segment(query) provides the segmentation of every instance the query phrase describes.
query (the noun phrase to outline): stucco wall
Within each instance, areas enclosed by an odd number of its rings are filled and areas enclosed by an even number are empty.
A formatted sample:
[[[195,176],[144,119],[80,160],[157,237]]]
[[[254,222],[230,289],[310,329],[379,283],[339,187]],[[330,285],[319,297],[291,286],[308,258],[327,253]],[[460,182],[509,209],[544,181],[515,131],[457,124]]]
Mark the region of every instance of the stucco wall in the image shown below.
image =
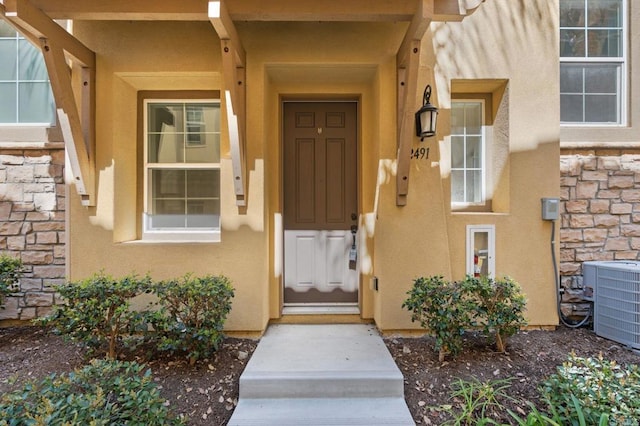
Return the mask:
[[[248,166],[249,190],[249,207],[245,212],[236,208],[232,180],[228,135],[223,131],[221,147],[221,169],[222,243],[161,243],[143,242],[137,239],[139,234],[141,185],[139,170],[141,163],[138,135],[137,110],[137,92],[144,90],[220,90],[222,86],[220,72],[220,41],[209,22],[75,22],[74,34],[97,54],[98,64],[96,85],[97,206],[89,208],[82,207],[74,189],[70,190],[69,217],[73,225],[70,231],[69,260],[71,279],[81,279],[101,270],[116,276],[132,273],[149,274],[156,280],[189,274],[223,274],[229,277],[236,290],[232,311],[227,322],[228,330],[263,330],[268,319],[267,304],[267,252],[263,207],[263,182],[262,160],[250,156]],[[253,153],[262,140],[249,137],[249,152]],[[226,122],[223,109],[222,121]]]
[[[433,101],[440,109],[438,135],[417,146],[430,146],[429,158],[412,161],[407,206],[396,207],[397,93],[396,54],[408,23],[290,23],[236,22],[247,57],[247,122],[248,210],[238,210],[234,203],[228,136],[222,134],[222,243],[210,244],[166,244],[138,242],[140,209],[140,155],[136,117],[137,92],[141,90],[223,90],[219,41],[209,22],[75,22],[73,33],[97,54],[97,207],[84,208],[72,189],[69,195],[70,245],[70,277],[77,280],[102,269],[114,275],[150,272],[154,278],[172,277],[186,273],[222,273],[230,277],[237,290],[227,328],[231,330],[263,330],[269,318],[280,317],[282,284],[281,101],[288,98],[345,98],[358,100],[360,118],[358,160],[360,228],[360,305],[362,318],[373,318],[382,330],[416,329],[400,306],[416,276],[441,274],[458,280],[465,273],[465,231],[467,223],[496,225],[496,274],[511,276],[521,283],[529,299],[528,317],[532,325],[557,325],[553,272],[549,252],[550,223],[540,219],[540,198],[559,195],[559,118],[557,50],[557,2],[496,0],[484,3],[461,23],[433,23],[423,42],[418,86],[433,85]],[[504,126],[506,144],[501,172],[496,174],[499,213],[450,213],[448,150],[449,116],[452,81],[503,81],[501,88],[508,89],[508,124]],[[379,277],[379,290],[370,289],[369,278]],[[422,90],[415,94],[416,110],[421,104]],[[526,63],[538,64],[534,74]],[[492,83],[483,87],[497,91]]]
[[[482,3],[478,9],[461,23],[432,23],[423,47],[422,66],[418,85],[435,84],[435,98],[431,101],[440,108],[437,138],[424,141],[435,155],[428,163],[412,161],[408,207],[395,207],[393,182],[382,187],[377,227],[380,231],[376,240],[376,275],[380,276],[381,296],[384,300],[379,321],[385,329],[405,329],[412,326],[407,315],[396,309],[405,297],[412,281],[416,276],[441,275],[451,279],[460,279],[465,275],[466,224],[494,224],[496,231],[496,275],[509,275],[521,284],[528,300],[527,316],[531,325],[547,326],[557,324],[555,285],[550,249],[551,222],[541,220],[541,198],[559,196],[559,132],[557,10],[557,1],[518,1],[502,0]],[[448,134],[452,80],[478,80],[506,79],[508,91],[508,160],[504,172],[495,184],[508,188],[499,213],[451,213],[448,178],[449,172],[449,141]]]

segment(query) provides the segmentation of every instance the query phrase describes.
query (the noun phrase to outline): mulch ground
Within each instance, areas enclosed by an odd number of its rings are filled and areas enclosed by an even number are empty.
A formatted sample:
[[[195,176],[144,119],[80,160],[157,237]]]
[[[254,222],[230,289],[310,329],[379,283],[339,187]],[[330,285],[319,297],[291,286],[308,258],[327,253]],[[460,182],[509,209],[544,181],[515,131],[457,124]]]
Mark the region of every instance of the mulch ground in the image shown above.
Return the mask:
[[[462,402],[451,398],[452,384],[459,380],[477,379],[481,381],[510,379],[509,395],[513,398],[502,401],[503,408],[492,414],[496,420],[508,421],[504,408],[526,410],[526,400],[541,405],[537,388],[573,352],[580,356],[603,356],[623,364],[640,363],[640,356],[616,343],[599,337],[589,330],[561,327],[554,331],[524,331],[510,339],[507,353],[495,353],[482,336],[468,335],[465,350],[454,359],[439,363],[437,354],[433,349],[433,338],[386,338],[385,342],[405,377],[405,398],[416,423],[438,425],[452,419],[451,415]],[[190,425],[226,425],[237,403],[238,393],[238,379],[257,344],[257,340],[227,338],[221,348],[209,359],[192,366],[182,359],[159,359],[146,361],[161,392],[174,412],[186,415]],[[0,394],[22,385],[26,381],[40,379],[52,373],[68,372],[88,361],[82,348],[40,328],[28,326],[0,328]]]

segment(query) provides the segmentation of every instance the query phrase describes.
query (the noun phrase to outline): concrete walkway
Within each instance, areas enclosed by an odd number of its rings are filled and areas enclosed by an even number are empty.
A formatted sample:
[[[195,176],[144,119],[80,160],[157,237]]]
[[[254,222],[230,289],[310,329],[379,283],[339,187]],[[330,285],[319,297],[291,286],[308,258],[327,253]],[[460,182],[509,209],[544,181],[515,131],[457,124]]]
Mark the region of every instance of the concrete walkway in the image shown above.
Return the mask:
[[[359,324],[337,324],[333,325],[271,325],[265,333],[240,378],[240,399],[229,424],[233,426],[256,425],[369,425],[415,425],[404,399],[404,379],[374,326]]]

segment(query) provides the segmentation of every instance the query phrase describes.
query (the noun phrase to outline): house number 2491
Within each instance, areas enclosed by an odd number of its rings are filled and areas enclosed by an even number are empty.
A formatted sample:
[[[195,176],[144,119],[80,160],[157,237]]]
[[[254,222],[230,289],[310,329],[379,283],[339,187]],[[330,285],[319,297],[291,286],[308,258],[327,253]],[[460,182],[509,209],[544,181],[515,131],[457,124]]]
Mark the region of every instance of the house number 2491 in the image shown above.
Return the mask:
[[[429,157],[429,148],[421,147],[419,148],[412,148],[411,153],[411,159],[419,160],[424,159],[428,159]]]

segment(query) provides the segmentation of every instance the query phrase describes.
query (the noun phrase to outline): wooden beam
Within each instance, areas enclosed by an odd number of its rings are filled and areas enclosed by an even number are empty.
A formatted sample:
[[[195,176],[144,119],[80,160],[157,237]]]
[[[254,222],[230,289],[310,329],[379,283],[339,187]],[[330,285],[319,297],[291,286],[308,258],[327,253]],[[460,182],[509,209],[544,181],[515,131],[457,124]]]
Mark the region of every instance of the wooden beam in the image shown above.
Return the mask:
[[[435,0],[433,20],[441,22],[447,21],[450,22],[462,21],[465,17],[473,13],[485,0]]]
[[[56,46],[60,47],[86,67],[95,68],[95,54],[83,44],[55,22],[41,10],[33,6],[29,0],[4,0],[5,16],[12,22],[38,39],[45,38],[51,40]]]
[[[73,93],[71,74],[64,55],[63,49],[46,39],[41,39],[42,50],[57,108],[58,119],[63,135],[77,192],[82,196],[82,204],[87,206],[95,205],[95,168],[88,152],[80,116]]]
[[[236,205],[241,206],[246,206],[246,187],[247,183],[245,158],[246,144],[246,91],[245,72],[246,54],[243,47],[236,29],[226,7],[226,1],[209,1],[208,14],[209,18],[221,41],[223,79],[225,87],[225,99],[227,111],[228,127],[234,177],[234,188],[236,196]]]
[[[406,205],[408,192],[410,171],[410,155],[413,142],[415,138],[414,129],[415,124],[414,115],[417,108],[416,99],[418,91],[417,83],[420,58],[421,41],[429,26],[433,12],[433,0],[418,0],[417,10],[408,28],[397,54],[398,102],[398,109],[397,122],[398,130],[396,182],[396,205],[401,206]]]
[[[335,21],[386,22],[409,21],[415,12],[415,0],[321,0],[234,0],[228,3],[230,16],[237,21]],[[207,2],[202,0],[108,0],[31,0],[33,4],[54,19],[103,20],[161,20],[184,21],[205,21],[209,19],[207,12]]]
[[[225,98],[227,113],[227,118],[229,133],[231,157],[232,157],[232,166],[234,181],[234,188],[236,196],[236,206],[247,206],[245,182],[246,182],[245,175],[246,171],[244,149],[240,129],[238,117],[234,113],[233,107],[229,91],[225,91]]]

